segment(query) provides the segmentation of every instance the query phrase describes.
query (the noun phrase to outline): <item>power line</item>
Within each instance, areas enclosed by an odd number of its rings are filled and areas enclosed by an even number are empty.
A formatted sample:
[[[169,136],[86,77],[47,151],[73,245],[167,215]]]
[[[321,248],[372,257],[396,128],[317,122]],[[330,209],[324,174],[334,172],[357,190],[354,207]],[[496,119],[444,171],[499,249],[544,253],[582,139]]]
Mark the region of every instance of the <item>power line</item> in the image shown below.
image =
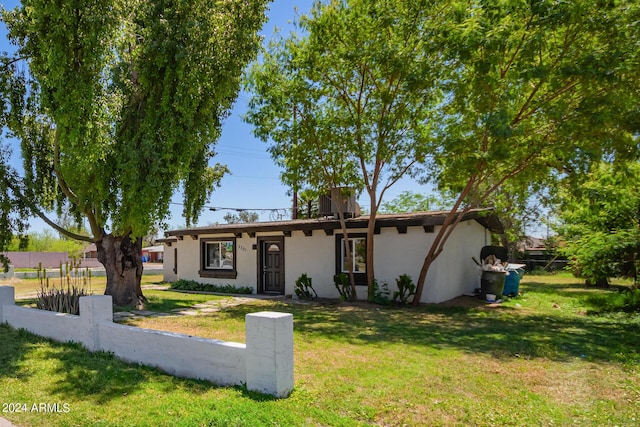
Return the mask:
[[[206,207],[211,211],[219,211],[226,210],[240,212],[248,211],[257,212],[267,212],[281,210],[289,210],[293,208],[239,208],[221,207],[215,206],[213,207]]]
[[[290,217],[290,213],[293,208],[292,207],[280,208],[240,208],[232,207],[210,206],[203,206],[207,209],[214,212],[219,211],[231,211],[240,213],[243,212],[258,212],[262,213],[269,212],[269,219],[273,221],[279,221]],[[184,206],[184,204],[176,202],[171,202],[171,205],[175,205]]]
[[[209,206],[205,206],[203,207],[209,209],[207,210],[215,211],[228,210],[240,212],[245,211],[256,211],[266,212],[276,210],[288,210],[292,209],[291,207],[281,208],[239,208],[231,207]],[[172,202],[171,201],[170,205],[175,205],[184,206],[184,203]]]

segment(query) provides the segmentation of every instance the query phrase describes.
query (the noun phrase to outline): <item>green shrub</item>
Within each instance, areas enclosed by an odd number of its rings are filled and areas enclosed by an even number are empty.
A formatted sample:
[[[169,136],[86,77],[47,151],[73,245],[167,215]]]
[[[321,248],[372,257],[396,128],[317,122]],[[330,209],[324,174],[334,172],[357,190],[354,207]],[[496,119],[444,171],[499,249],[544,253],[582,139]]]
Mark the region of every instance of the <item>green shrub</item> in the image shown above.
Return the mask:
[[[221,293],[242,294],[253,294],[253,287],[245,286],[238,287],[230,284],[224,285],[210,284],[202,283],[192,280],[181,279],[171,284],[171,289],[182,290],[209,292]]]
[[[399,276],[396,280],[398,291],[393,292],[393,301],[402,304],[407,304],[409,298],[415,295],[416,290],[416,286],[413,282],[411,276],[404,274]]]
[[[353,290],[351,287],[349,278],[348,274],[344,273],[340,273],[335,275],[334,276],[334,283],[340,295],[340,299],[343,301],[354,301],[355,297]]]
[[[390,305],[391,303],[390,295],[391,293],[386,282],[383,282],[381,286],[379,284],[377,280],[374,280],[374,303],[382,305]]]
[[[318,295],[317,294],[312,285],[312,279],[304,273],[295,281],[295,287],[294,291],[296,295],[300,298],[305,299],[316,299]]]

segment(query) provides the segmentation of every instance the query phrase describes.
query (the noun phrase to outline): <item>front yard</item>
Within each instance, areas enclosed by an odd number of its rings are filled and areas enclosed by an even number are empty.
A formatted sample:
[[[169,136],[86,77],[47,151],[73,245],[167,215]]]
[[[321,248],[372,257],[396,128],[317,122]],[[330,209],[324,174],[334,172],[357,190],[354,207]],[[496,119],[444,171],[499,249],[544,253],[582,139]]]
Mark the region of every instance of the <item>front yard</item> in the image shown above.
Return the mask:
[[[594,314],[614,292],[587,288],[568,276],[525,276],[521,289],[525,295],[494,307],[473,299],[445,305],[415,308],[398,308],[353,304],[255,300],[236,305],[220,303],[220,310],[188,315],[130,318],[128,324],[244,343],[244,315],[252,311],[271,310],[293,313],[295,325],[295,390],[289,399],[276,400],[238,388],[215,387],[208,383],[174,378],[152,369],[125,364],[104,353],[90,354],[77,345],[55,343],[0,325],[0,404],[11,403],[58,403],[69,410],[50,413],[27,411],[0,414],[19,425],[184,426],[412,425],[448,426],[561,425],[595,426],[610,425],[637,425],[640,421],[640,314]],[[174,313],[176,308],[199,306],[218,299],[209,295],[190,295],[147,289],[150,310]]]

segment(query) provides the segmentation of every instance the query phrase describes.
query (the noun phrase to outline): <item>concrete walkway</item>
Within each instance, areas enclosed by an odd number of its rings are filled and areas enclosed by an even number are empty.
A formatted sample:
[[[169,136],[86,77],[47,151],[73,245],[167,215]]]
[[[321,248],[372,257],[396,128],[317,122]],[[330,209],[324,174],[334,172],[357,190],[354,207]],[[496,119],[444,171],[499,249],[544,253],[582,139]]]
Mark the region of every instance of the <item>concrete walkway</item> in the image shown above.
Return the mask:
[[[114,322],[147,318],[174,316],[190,316],[205,315],[209,313],[218,312],[228,308],[248,303],[256,300],[256,298],[234,296],[220,300],[215,300],[199,303],[192,306],[173,309],[169,312],[156,312],[148,310],[134,310],[122,312],[114,312],[113,318]]]

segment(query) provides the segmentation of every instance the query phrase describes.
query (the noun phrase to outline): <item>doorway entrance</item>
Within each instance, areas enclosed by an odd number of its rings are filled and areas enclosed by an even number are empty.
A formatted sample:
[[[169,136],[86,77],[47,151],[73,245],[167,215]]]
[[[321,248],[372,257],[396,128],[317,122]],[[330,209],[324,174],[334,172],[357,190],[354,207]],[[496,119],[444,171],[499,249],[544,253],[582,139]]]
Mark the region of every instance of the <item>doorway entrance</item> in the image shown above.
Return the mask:
[[[259,288],[261,293],[274,294],[284,294],[284,236],[278,236],[274,237],[258,237],[258,256]]]

